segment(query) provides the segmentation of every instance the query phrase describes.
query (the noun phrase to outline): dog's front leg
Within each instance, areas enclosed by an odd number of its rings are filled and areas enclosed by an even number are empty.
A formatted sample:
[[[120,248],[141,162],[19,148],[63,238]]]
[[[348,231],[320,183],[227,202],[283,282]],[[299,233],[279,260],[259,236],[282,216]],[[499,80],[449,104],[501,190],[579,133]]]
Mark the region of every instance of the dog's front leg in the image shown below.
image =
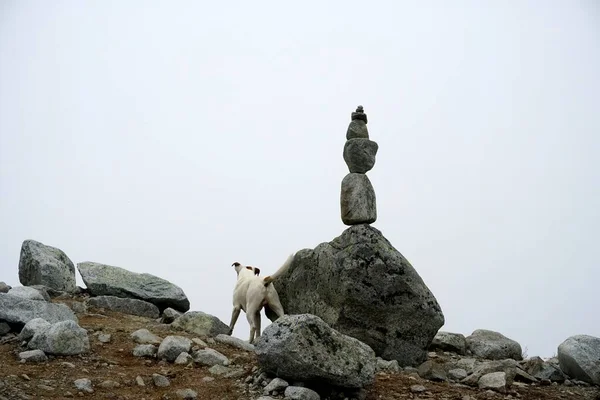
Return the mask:
[[[241,308],[240,306],[236,306],[233,308],[231,320],[229,327],[230,328],[228,334],[231,335],[232,335],[234,327],[240,314]]]

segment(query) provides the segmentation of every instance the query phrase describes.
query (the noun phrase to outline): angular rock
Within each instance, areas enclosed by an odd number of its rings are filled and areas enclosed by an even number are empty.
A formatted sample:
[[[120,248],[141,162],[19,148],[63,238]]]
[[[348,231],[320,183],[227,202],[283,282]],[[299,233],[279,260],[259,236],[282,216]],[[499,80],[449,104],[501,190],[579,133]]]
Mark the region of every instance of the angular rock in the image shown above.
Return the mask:
[[[155,386],[160,387],[165,387],[170,386],[170,382],[168,378],[162,375],[154,373],[152,376],[153,381]]]
[[[76,292],[75,269],[73,263],[62,250],[49,246],[33,240],[25,240],[22,244],[19,263],[19,279],[22,285],[26,286],[39,285],[43,285],[58,290],[68,292]]]
[[[397,360],[385,360],[379,357],[377,357],[376,372],[382,371],[395,373],[400,371],[401,369],[399,365]]]
[[[351,173],[357,173],[364,174],[372,169],[375,163],[378,149],[378,145],[376,142],[363,138],[355,138],[347,141],[344,147],[343,157]]]
[[[255,346],[243,340],[229,335],[224,334],[220,334],[215,337],[215,339],[217,342],[229,345],[245,351],[255,351]]]
[[[112,339],[112,335],[107,333],[99,333],[96,335],[99,342],[104,343],[110,343]]]
[[[171,325],[172,328],[205,337],[213,337],[219,334],[227,334],[230,328],[216,317],[199,311],[190,311],[175,320]]]
[[[146,357],[151,358],[155,357],[155,356],[157,352],[157,348],[155,345],[151,344],[140,344],[135,347],[132,352],[135,357]]]
[[[547,379],[553,382],[563,383],[566,378],[564,374],[561,370],[550,363],[544,361],[539,357],[533,357],[523,362],[523,367],[526,372],[536,378],[540,380]]]
[[[85,301],[87,307],[91,306],[98,308],[102,308],[127,314],[151,318],[158,318],[160,312],[157,306],[149,302],[137,299],[126,298],[122,298],[114,296],[99,296],[90,298]]]
[[[41,292],[31,287],[21,286],[17,286],[19,287],[14,287],[8,291],[8,294],[19,297],[24,299],[42,301],[48,301],[44,297]]]
[[[162,342],[162,338],[159,337],[148,330],[144,328],[137,330],[130,335],[134,342],[141,344],[159,344]]]
[[[197,392],[189,388],[185,389],[180,389],[176,391],[176,394],[177,398],[181,399],[190,400],[196,399],[198,396]]]
[[[93,392],[91,379],[83,378],[82,379],[78,379],[74,381],[74,384],[77,389],[84,392],[91,393]]]
[[[229,361],[227,357],[219,352],[213,349],[208,348],[206,349],[200,350],[194,353],[193,357],[195,362],[204,365],[210,366],[217,365],[221,365],[225,366],[229,365]]]
[[[369,137],[368,129],[365,122],[360,120],[355,120],[350,123],[348,127],[346,135],[346,139],[348,140],[356,138],[364,138],[368,139]]]
[[[516,373],[514,379],[516,381],[528,383],[534,383],[538,381],[539,380],[525,371],[518,367],[515,369]]]
[[[189,310],[189,301],[182,289],[174,284],[163,279],[147,273],[134,273],[119,267],[90,262],[86,262],[76,265],[88,290],[94,296],[103,296],[103,295],[144,300],[155,305],[161,310],[170,307],[183,312]]]
[[[421,378],[433,381],[447,381],[447,375],[443,365],[442,365],[430,360],[428,360],[421,364],[418,369],[418,373]]]
[[[466,378],[468,374],[466,370],[459,368],[455,368],[457,369],[452,369],[448,371],[447,375],[450,380],[455,381],[460,381],[465,378]]]
[[[470,351],[475,355],[482,358],[493,360],[501,360],[509,358],[516,360],[522,360],[522,350],[519,343],[506,337],[500,333],[488,330],[479,329],[474,331],[471,335],[466,338],[467,346]]]
[[[189,352],[191,348],[191,340],[185,337],[181,336],[167,336],[161,343],[158,349],[157,356],[160,359],[164,359],[172,363],[182,352]]]
[[[82,328],[74,321],[69,320],[55,323],[48,329],[37,331],[28,344],[29,349],[39,349],[43,351],[47,354],[56,355],[75,355],[88,352],[90,349],[89,339],[86,330]]]
[[[11,327],[5,322],[0,322],[0,336],[4,336],[5,335],[11,331]]]
[[[489,389],[496,391],[503,392],[506,390],[507,381],[505,372],[494,372],[483,375],[479,380],[478,385],[479,388],[484,390]]]
[[[186,365],[193,361],[193,357],[188,353],[187,352],[183,352],[179,354],[179,356],[175,359],[174,363],[178,365]]]
[[[182,314],[182,313],[175,310],[171,308],[166,308],[163,312],[161,316],[161,323],[168,324],[172,323],[175,319],[179,318]]]
[[[77,321],[77,318],[70,308],[65,305],[25,299],[7,294],[0,293],[0,319],[10,323],[24,325],[30,320],[36,318],[42,318],[51,323],[67,320]]]
[[[457,368],[464,369],[467,373],[468,374],[472,373],[476,363],[476,360],[472,358],[462,358],[453,363],[453,368]]]
[[[255,346],[259,364],[264,371],[270,372],[284,379],[305,382],[310,381],[319,382],[341,387],[360,388],[371,383],[374,378],[376,361],[374,352],[369,346],[353,338],[340,333],[331,328],[320,318],[313,315],[305,314],[301,315],[286,315],[280,318],[267,327]]]
[[[19,353],[19,359],[25,362],[43,362],[48,360],[48,358],[45,353],[41,350],[35,350],[25,351]]]
[[[264,388],[263,392],[265,395],[270,393],[274,391],[280,392],[282,391],[289,386],[288,382],[280,378],[276,377]]]
[[[115,381],[111,380],[106,380],[102,382],[97,386],[106,389],[113,389],[117,388],[121,386],[121,384]]]
[[[311,389],[305,387],[293,386],[288,386],[285,390],[284,395],[286,399],[297,400],[320,400],[319,394]]]
[[[221,376],[225,375],[231,372],[231,369],[220,364],[216,364],[209,368],[209,372],[214,375]]]
[[[350,173],[342,180],[340,201],[341,207],[341,216],[343,223],[347,225],[368,224],[375,222],[377,218],[376,203],[376,198],[374,189],[367,175],[355,173]]]
[[[444,323],[444,317],[437,300],[411,265],[378,230],[368,225],[357,225],[349,228],[331,242],[318,245],[314,250],[307,249],[298,251],[290,267],[274,284],[284,309],[289,314],[300,314],[307,313],[317,315],[334,329],[368,344],[381,357],[388,360],[396,359],[402,367],[420,365],[427,357],[427,349],[433,338]]]
[[[19,334],[19,339],[22,341],[28,341],[38,332],[48,330],[51,326],[51,324],[45,320],[41,318],[34,318],[26,323]]]
[[[464,335],[457,333],[453,333],[449,332],[439,331],[435,336],[430,346],[430,349],[435,351],[436,350],[453,352],[457,354],[462,355],[466,354],[466,340]]]
[[[576,335],[568,338],[558,346],[558,358],[561,370],[570,377],[589,383],[600,385],[600,338],[587,335]]]
[[[476,366],[471,374],[460,382],[471,386],[477,385],[480,378],[484,375],[495,372],[505,372],[505,377],[508,384],[511,385],[516,374],[517,362],[513,359],[507,359],[503,360],[497,360],[484,362]]]
[[[0,293],[7,293],[12,287],[4,282],[0,282]]]

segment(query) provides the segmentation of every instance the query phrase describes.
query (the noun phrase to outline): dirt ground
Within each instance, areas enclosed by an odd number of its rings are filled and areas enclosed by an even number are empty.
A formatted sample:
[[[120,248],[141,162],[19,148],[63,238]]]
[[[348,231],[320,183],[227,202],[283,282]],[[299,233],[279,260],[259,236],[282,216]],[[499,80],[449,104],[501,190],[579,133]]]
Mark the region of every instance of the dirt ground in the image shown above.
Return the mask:
[[[45,363],[21,363],[18,359],[18,353],[25,350],[17,340],[0,345],[0,399],[68,399],[72,398],[140,400],[161,399],[177,399],[176,390],[191,389],[196,391],[200,400],[252,399],[259,398],[258,394],[248,392],[244,380],[256,370],[257,363],[254,354],[218,343],[210,346],[227,356],[234,366],[241,366],[244,372],[242,376],[234,379],[211,375],[207,367],[197,365],[189,366],[172,364],[157,360],[134,357],[131,352],[136,345],[130,337],[131,333],[141,328],[146,328],[161,337],[176,334],[191,338],[195,336],[180,332],[174,333],[168,326],[146,318],[99,310],[91,310],[91,314],[78,314],[80,326],[89,331],[91,352],[85,355],[66,357],[52,357]],[[504,394],[483,391],[457,384],[429,382],[413,375],[380,373],[372,386],[366,389],[366,400],[423,399],[473,400],[488,399],[529,399],[552,400],[585,399],[600,400],[600,389],[596,387],[578,387],[529,385],[525,387],[513,387]],[[80,378],[91,379],[94,389],[93,393],[79,392],[73,382]],[[167,376],[171,382],[169,387],[156,387],[151,380],[154,373]],[[95,337],[97,332],[109,333],[112,337],[109,343],[103,344]],[[102,388],[98,385],[106,380],[117,382],[117,387]],[[413,385],[423,385],[426,391],[413,393]],[[140,386],[135,380],[139,375],[144,381],[144,386]],[[204,381],[205,376],[215,380]],[[71,300],[62,300],[63,303],[69,304]]]

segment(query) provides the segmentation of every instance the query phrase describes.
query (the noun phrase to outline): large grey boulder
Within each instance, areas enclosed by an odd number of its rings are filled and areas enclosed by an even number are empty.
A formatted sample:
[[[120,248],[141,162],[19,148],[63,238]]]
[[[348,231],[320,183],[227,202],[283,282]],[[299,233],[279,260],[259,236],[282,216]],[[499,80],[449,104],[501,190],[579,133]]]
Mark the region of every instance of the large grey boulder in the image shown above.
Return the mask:
[[[66,320],[78,321],[76,316],[70,308],[63,304],[58,304],[35,300],[26,299],[8,294],[0,293],[0,319],[10,323],[22,325],[26,324],[30,320],[36,318],[40,318],[44,319],[50,323],[54,323]]]
[[[474,331],[471,335],[466,338],[467,348],[475,355],[482,358],[494,360],[500,360],[510,358],[516,360],[522,360],[522,350],[519,343],[506,337],[500,333],[489,330],[479,329]]]
[[[24,299],[43,301],[47,301],[40,291],[31,287],[23,286],[18,286],[10,289],[8,292],[9,295],[20,297]]]
[[[163,279],[147,273],[135,273],[119,267],[90,262],[78,263],[77,267],[88,290],[94,296],[100,296],[105,295],[143,300],[155,304],[161,311],[169,307],[184,312],[190,309],[190,302],[181,288]]]
[[[522,366],[524,370],[535,378],[541,380],[549,380],[553,382],[563,383],[566,379],[563,373],[560,369],[536,356],[529,359],[523,362]]]
[[[418,366],[426,359],[428,347],[436,333],[444,323],[444,317],[437,300],[411,265],[378,230],[368,225],[357,225],[349,228],[331,242],[318,245],[314,250],[306,249],[297,253],[290,268],[274,283],[285,311],[289,314],[302,314],[307,313],[317,315],[333,328],[347,335],[354,337],[367,344],[381,357],[388,360],[396,359],[401,366]]]
[[[320,318],[313,315],[305,314],[301,315],[286,315],[280,318],[267,327],[255,345],[259,364],[262,369],[284,379],[295,381],[323,383],[341,387],[356,388],[361,388],[373,382],[376,364],[375,354],[371,348],[358,340],[338,332],[330,327]]]
[[[593,384],[600,385],[600,338],[587,335],[576,335],[570,337],[558,346],[558,358],[562,371],[571,377]]]
[[[41,243],[33,240],[25,240],[22,244],[19,263],[19,280],[24,286],[41,285],[47,286],[54,289],[67,292],[76,292],[75,268],[73,263],[62,250]]]
[[[375,142],[365,138],[355,138],[346,141],[343,153],[343,157],[351,173],[359,173],[364,174],[372,169],[375,163],[378,149],[378,144]]]
[[[90,298],[85,301],[86,306],[90,306],[98,308],[102,308],[127,314],[151,318],[158,318],[160,314],[158,307],[153,304],[143,300],[126,298],[122,298],[114,296],[99,296]]]
[[[176,330],[182,330],[192,334],[198,335],[202,337],[213,337],[219,334],[227,334],[229,331],[229,327],[215,316],[198,311],[190,311],[177,318],[170,326]]]
[[[368,224],[375,222],[377,218],[376,203],[376,198],[374,189],[367,175],[356,173],[349,173],[342,179],[340,200],[341,208],[341,216],[343,223],[347,225]]]
[[[62,355],[75,355],[88,352],[90,349],[90,345],[87,331],[79,326],[76,322],[70,320],[66,321],[57,322],[47,329],[38,330],[28,344],[28,348],[42,350],[45,354]]]
[[[23,341],[27,341],[31,339],[37,332],[44,331],[50,328],[51,324],[44,319],[40,318],[34,318],[27,322],[19,334],[19,339]]]
[[[439,331],[435,336],[430,346],[431,351],[432,350],[449,351],[462,355],[466,354],[466,341],[465,336],[459,333],[454,333],[442,331]]]

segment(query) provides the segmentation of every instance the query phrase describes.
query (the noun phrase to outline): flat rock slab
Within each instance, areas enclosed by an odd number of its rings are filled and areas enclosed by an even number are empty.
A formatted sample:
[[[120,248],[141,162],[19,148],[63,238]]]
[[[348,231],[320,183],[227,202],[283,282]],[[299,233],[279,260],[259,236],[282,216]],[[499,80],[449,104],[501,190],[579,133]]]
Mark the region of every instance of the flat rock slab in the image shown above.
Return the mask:
[[[351,173],[359,173],[364,174],[373,168],[376,160],[376,156],[378,149],[378,144],[375,142],[365,138],[355,138],[346,141],[343,153],[343,157]]]
[[[135,273],[119,267],[90,262],[78,263],[77,267],[88,290],[94,296],[100,296],[104,295],[144,300],[155,305],[161,310],[170,307],[183,312],[189,310],[190,302],[181,288],[163,279],[147,273]]]
[[[356,388],[361,388],[371,383],[374,378],[376,363],[375,353],[369,346],[356,339],[343,334],[333,329],[317,316],[306,314],[299,315],[285,315],[277,320],[267,327],[255,345],[259,364],[264,371],[270,372],[286,380],[308,382],[323,383],[341,387]]]
[[[19,263],[19,279],[22,285],[26,286],[39,285],[43,285],[58,290],[68,292],[76,292],[75,268],[73,263],[62,250],[41,243],[33,240],[25,240],[22,244]]]
[[[298,251],[290,267],[274,284],[284,309],[289,314],[311,314],[319,316],[330,326],[340,332],[358,339],[367,344],[382,358],[388,360],[397,360],[400,366],[417,366],[426,360],[428,346],[444,322],[443,313],[435,297],[412,266],[375,227],[367,225],[355,225],[345,230],[342,235],[328,243],[322,243],[313,250],[307,249]]]
[[[98,308],[103,308],[127,314],[151,318],[158,318],[160,314],[158,307],[149,302],[137,299],[126,298],[122,298],[114,296],[99,296],[90,298],[85,301],[86,306],[92,306]]]
[[[343,223],[347,225],[368,224],[375,222],[377,218],[376,203],[376,198],[374,189],[367,175],[356,173],[350,173],[342,179],[340,200],[341,208],[341,216]]]
[[[466,341],[465,336],[459,333],[454,333],[442,331],[439,331],[435,336],[430,346],[430,350],[436,350],[453,352],[462,355],[466,354]]]
[[[558,346],[558,358],[562,371],[571,377],[593,384],[600,385],[600,338],[587,335],[577,335],[568,338]]]
[[[78,321],[78,319],[70,308],[63,304],[56,304],[43,301],[26,299],[8,294],[0,293],[0,319],[10,323],[25,325],[29,320],[36,318],[41,318],[51,323],[67,320]]]
[[[489,330],[479,329],[474,331],[471,335],[466,338],[467,348],[475,355],[482,358],[493,360],[501,360],[510,358],[516,360],[522,360],[522,350],[519,343],[502,335],[501,333]]]

